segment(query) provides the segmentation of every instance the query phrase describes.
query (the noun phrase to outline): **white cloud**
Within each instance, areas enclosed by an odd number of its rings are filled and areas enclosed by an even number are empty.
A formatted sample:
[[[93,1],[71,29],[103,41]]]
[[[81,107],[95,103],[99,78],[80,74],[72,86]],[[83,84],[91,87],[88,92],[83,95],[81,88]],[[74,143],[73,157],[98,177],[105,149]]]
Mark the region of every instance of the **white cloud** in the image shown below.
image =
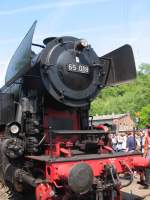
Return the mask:
[[[65,0],[67,1],[57,2],[59,1],[55,2],[45,3],[31,6],[19,8],[15,9],[0,11],[0,16],[4,16],[15,15],[19,13],[35,11],[39,11],[52,8],[61,7],[66,7],[82,5],[89,4],[99,3],[103,3],[108,1],[110,0],[81,0],[83,1],[79,0]]]

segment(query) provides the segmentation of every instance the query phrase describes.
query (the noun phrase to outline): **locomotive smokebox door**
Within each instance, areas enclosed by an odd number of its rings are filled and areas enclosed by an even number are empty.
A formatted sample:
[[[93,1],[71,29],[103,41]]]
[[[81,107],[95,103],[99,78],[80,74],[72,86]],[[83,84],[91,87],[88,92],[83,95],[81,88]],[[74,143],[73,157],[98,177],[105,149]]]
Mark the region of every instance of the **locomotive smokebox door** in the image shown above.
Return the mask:
[[[106,82],[106,86],[116,85],[120,83],[126,82],[130,80],[132,80],[136,78],[136,70],[133,53],[132,49],[130,45],[125,45],[105,55],[100,58],[100,61],[103,61],[104,58],[104,60],[109,62],[109,68],[107,74]]]
[[[76,193],[85,193],[89,191],[92,187],[93,181],[93,172],[91,168],[88,164],[84,163],[81,162],[81,163],[74,165],[70,171],[68,179],[68,183],[70,188]]]
[[[56,38],[52,40],[49,39],[46,47],[41,54],[40,60],[42,80],[45,87],[51,96],[53,96],[57,101],[70,106],[75,107],[79,107],[87,105],[96,95],[99,90],[99,85],[104,84],[102,84],[103,80],[100,76],[100,74],[103,69],[100,65],[99,58],[94,51],[88,44],[85,40],[67,36],[59,38]]]

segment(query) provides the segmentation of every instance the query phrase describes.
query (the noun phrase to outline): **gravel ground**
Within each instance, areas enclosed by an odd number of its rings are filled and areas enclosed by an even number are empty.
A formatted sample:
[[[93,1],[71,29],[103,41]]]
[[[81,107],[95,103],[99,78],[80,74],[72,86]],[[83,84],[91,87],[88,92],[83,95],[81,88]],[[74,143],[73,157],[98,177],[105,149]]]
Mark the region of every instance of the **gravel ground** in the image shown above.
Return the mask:
[[[150,200],[150,189],[138,189],[142,186],[138,184],[137,185],[137,180],[138,182],[139,178],[137,175],[134,179],[133,183],[129,186],[125,188],[122,190],[124,193],[124,199],[127,200]]]
[[[150,189],[139,189],[140,185],[137,184],[137,182],[139,179],[140,178],[136,177],[131,185],[127,187],[122,190],[123,194],[123,200],[150,200]],[[0,187],[0,200],[8,200],[8,197],[6,192],[6,188],[4,188]]]
[[[0,200],[8,200],[8,196],[6,192],[8,190],[6,188],[0,187]]]

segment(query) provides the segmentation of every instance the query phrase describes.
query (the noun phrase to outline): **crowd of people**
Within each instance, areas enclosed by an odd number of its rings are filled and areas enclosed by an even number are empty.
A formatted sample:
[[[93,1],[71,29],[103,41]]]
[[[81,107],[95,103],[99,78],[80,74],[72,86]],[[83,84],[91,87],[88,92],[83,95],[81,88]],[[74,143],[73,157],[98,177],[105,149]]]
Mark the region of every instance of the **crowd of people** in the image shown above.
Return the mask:
[[[134,131],[130,131],[122,133],[116,134],[112,134],[111,137],[112,145],[114,150],[118,152],[131,152],[136,150],[139,151],[143,151],[141,152],[145,154],[145,156],[149,156],[150,159],[150,151],[148,152],[147,153],[145,152],[147,143],[147,138],[148,136],[147,129],[143,129],[145,130]],[[148,149],[146,150],[148,151]],[[149,144],[149,141],[148,142]]]
[[[149,158],[150,158],[150,124],[148,124],[146,128],[146,129],[134,132],[130,132],[118,134],[112,134],[111,137],[112,145],[114,150],[118,152],[132,152],[136,150],[142,152],[144,157]],[[140,176],[140,182],[143,186],[144,189],[146,189],[150,188],[150,167],[144,170],[146,171]]]

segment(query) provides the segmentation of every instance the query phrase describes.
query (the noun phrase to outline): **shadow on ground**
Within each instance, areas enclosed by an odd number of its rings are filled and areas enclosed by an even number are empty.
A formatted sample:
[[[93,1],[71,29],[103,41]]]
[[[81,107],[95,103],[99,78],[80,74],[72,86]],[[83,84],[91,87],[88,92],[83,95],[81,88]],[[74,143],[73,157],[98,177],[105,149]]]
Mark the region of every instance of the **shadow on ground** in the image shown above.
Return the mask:
[[[122,192],[123,195],[123,200],[144,200],[145,199],[146,200],[146,199],[137,195],[134,194],[132,194],[132,191],[129,191],[128,193],[127,192]],[[148,200],[148,199],[147,199]],[[150,199],[149,200],[150,200]]]

